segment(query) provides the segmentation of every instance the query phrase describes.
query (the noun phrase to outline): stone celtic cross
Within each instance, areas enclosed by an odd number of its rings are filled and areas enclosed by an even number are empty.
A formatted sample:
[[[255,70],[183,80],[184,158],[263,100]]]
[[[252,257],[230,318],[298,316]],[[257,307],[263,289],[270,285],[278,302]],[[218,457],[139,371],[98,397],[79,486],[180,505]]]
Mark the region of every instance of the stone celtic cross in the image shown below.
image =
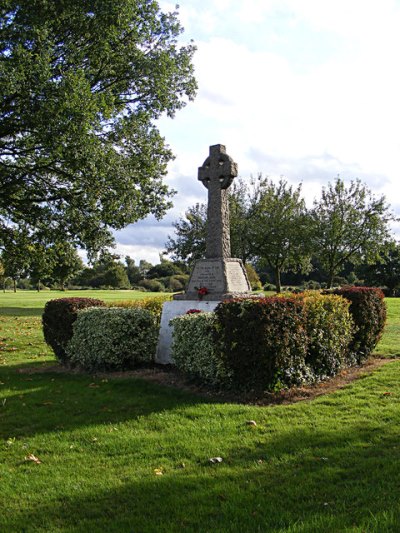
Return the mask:
[[[206,258],[210,259],[217,258],[230,258],[231,254],[230,243],[229,211],[228,194],[227,190],[238,173],[237,164],[227,155],[225,146],[219,144],[210,147],[210,154],[203,164],[198,170],[198,178],[208,190],[207,229],[206,252]]]

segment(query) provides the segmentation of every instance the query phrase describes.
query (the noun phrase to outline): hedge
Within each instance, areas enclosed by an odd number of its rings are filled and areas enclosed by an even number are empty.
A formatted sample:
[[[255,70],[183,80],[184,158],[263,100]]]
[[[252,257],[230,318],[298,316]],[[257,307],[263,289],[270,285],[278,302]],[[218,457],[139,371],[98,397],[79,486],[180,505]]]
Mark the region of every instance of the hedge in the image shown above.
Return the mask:
[[[163,296],[148,297],[138,300],[126,300],[108,303],[108,307],[117,307],[139,309],[146,309],[152,314],[156,321],[158,325],[160,324],[163,306],[166,301],[170,301],[173,297],[170,295],[161,295]]]
[[[73,328],[73,336],[68,345],[66,351],[72,365],[80,367],[88,371],[103,371],[131,369],[142,363],[148,363],[153,361],[157,344],[158,328],[151,313],[144,309],[106,308],[92,308],[80,312]]]
[[[349,310],[353,318],[355,325],[355,332],[352,340],[350,344],[350,349],[359,363],[365,360],[372,352],[382,336],[386,320],[386,305],[384,301],[384,294],[380,289],[367,287],[342,287],[344,288],[332,290],[332,293],[339,295],[345,298],[350,302],[350,306]]]
[[[66,355],[66,347],[73,334],[73,324],[76,320],[78,315],[78,311],[85,308],[106,305],[103,301],[97,299],[87,298],[60,298],[51,300],[46,303],[42,317],[42,322],[44,337],[46,342],[52,349],[57,359],[64,365],[68,365],[69,361]]]
[[[202,382],[213,386],[223,384],[227,385],[230,381],[230,374],[224,365],[219,353],[215,349],[215,338],[216,317],[214,313],[202,312],[195,313],[194,310],[184,315],[173,318],[170,323],[173,328],[173,333],[172,354],[174,362],[177,368],[192,378],[198,379]]]
[[[353,338],[354,328],[354,323],[349,310],[350,303],[339,295],[322,295],[317,292],[310,291],[298,296],[304,301],[306,316],[306,328],[308,339],[306,362],[314,376],[319,379],[335,375],[344,367],[353,363],[349,349],[350,344]]]
[[[307,336],[305,326],[304,302],[291,298],[270,297],[257,299],[245,299],[223,302],[217,306],[215,311],[217,319],[216,330],[216,342],[225,366],[231,373],[232,382],[235,387],[243,389],[272,389],[301,383],[306,379],[309,372],[306,366],[305,360],[307,353]]]

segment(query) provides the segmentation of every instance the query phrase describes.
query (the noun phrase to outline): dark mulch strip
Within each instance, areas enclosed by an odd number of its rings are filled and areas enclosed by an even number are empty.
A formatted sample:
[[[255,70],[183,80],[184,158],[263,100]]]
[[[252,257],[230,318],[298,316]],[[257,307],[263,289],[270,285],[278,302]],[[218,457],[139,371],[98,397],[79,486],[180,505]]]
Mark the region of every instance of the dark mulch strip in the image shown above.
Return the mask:
[[[394,359],[370,357],[363,365],[346,369],[336,376],[325,381],[312,385],[293,388],[274,393],[257,393],[253,392],[239,393],[220,392],[189,380],[175,369],[172,365],[155,365],[130,371],[101,373],[96,373],[94,377],[101,378],[138,378],[165,386],[173,387],[193,393],[205,398],[221,402],[242,403],[257,405],[289,404],[305,400],[311,400],[319,396],[331,393],[344,387],[353,381],[370,374],[375,370],[385,364],[390,363]],[[82,374],[84,373],[76,369],[71,370],[58,364],[53,365],[21,369],[17,372],[24,374],[45,373],[59,373]]]

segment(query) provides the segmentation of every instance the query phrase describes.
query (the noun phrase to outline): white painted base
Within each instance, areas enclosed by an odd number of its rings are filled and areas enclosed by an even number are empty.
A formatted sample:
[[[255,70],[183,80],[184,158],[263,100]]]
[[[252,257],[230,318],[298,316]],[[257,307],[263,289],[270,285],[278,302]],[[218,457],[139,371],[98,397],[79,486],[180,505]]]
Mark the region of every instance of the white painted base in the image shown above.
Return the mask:
[[[173,364],[173,360],[171,355],[172,335],[172,329],[169,323],[171,319],[177,316],[185,314],[190,309],[198,309],[205,312],[209,312],[213,311],[219,302],[217,301],[182,300],[176,300],[172,301],[164,302],[162,313],[159,337],[157,351],[155,361],[160,364]]]

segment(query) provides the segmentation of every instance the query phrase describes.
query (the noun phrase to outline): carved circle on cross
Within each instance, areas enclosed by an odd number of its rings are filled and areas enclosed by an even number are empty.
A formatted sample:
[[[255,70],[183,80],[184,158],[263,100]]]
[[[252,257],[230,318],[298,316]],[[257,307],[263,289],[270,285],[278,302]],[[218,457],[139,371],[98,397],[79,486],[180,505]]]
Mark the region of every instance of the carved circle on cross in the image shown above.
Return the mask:
[[[212,180],[218,180],[220,184],[221,189],[227,189],[231,184],[233,180],[238,174],[237,165],[230,156],[226,154],[226,149],[224,145],[215,145],[210,147],[210,154],[198,170],[198,178],[208,190],[209,186],[209,182]]]

